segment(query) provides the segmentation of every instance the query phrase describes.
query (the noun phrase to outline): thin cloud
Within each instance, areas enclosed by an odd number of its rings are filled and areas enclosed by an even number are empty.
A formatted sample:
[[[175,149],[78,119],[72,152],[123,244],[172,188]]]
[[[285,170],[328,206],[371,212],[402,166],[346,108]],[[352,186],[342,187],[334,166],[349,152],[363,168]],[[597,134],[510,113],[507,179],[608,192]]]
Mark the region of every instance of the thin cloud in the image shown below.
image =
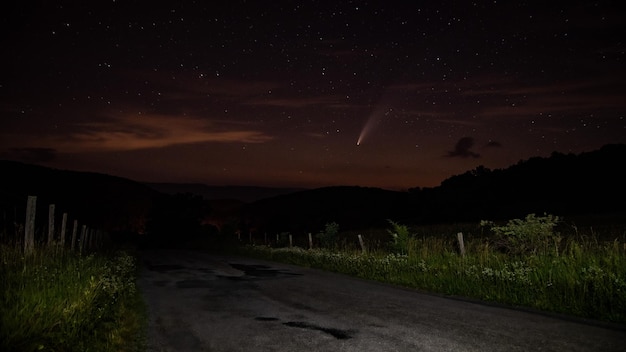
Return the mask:
[[[80,132],[73,133],[64,141],[55,141],[65,151],[116,151],[161,148],[177,145],[199,143],[265,143],[273,138],[260,131],[241,129],[230,129],[230,124],[219,128],[207,120],[196,118],[165,116],[161,115],[133,115],[115,118],[105,122],[79,124]]]
[[[300,108],[314,106],[334,106],[337,102],[337,97],[322,97],[300,98],[274,98],[266,97],[264,98],[258,98],[249,100],[245,102],[246,105],[269,106],[289,108]]]
[[[461,96],[476,97],[485,102],[484,107],[475,115],[486,118],[526,118],[543,114],[558,113],[577,113],[610,109],[619,109],[623,107],[622,97],[611,90],[610,85],[614,82],[610,79],[586,80],[573,81],[549,85],[533,85],[521,86],[517,83],[509,81],[494,82],[488,89],[482,88],[471,88],[462,91]],[[490,104],[490,102],[497,102],[502,97],[508,97],[506,105],[502,104]]]
[[[141,83],[147,80],[152,81],[156,87],[162,87],[163,99],[182,100],[187,100],[201,98],[206,98],[207,95],[215,95],[224,98],[236,98],[256,96],[267,94],[268,92],[281,86],[281,83],[265,80],[233,79],[220,77],[215,72],[197,73],[174,73],[162,71],[157,72],[153,71],[140,70],[126,72],[127,77],[135,82]]]
[[[480,154],[476,153],[471,150],[474,145],[474,139],[471,137],[463,137],[457,142],[453,150],[448,152],[447,157],[452,157],[469,158],[467,157],[479,158]]]
[[[434,122],[448,124],[454,125],[469,126],[478,126],[482,124],[482,123],[472,120],[451,119],[447,119],[443,118],[445,119],[440,119],[434,120]]]

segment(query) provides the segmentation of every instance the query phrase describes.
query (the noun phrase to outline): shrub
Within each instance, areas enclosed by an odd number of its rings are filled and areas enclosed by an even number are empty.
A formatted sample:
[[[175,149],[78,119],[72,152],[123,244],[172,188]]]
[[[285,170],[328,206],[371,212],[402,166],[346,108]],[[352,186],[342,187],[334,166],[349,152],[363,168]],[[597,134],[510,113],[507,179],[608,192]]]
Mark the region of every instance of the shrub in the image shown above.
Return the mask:
[[[538,217],[534,214],[528,214],[525,219],[517,219],[509,220],[505,226],[496,226],[492,221],[481,221],[481,227],[487,227],[496,235],[495,245],[506,252],[515,255],[545,253],[554,248],[558,256],[558,244],[561,239],[558,233],[554,233],[554,228],[560,219],[556,216],[544,214],[544,217]]]
[[[330,223],[326,223],[324,231],[322,231],[316,234],[316,238],[319,240],[321,248],[327,248],[332,249],[336,247],[338,240],[339,225],[335,221]]]
[[[408,228],[406,225],[401,225],[391,220],[388,220],[392,227],[392,229],[389,229],[388,232],[392,237],[389,243],[390,250],[394,253],[401,254],[408,254],[409,238],[410,236]]]

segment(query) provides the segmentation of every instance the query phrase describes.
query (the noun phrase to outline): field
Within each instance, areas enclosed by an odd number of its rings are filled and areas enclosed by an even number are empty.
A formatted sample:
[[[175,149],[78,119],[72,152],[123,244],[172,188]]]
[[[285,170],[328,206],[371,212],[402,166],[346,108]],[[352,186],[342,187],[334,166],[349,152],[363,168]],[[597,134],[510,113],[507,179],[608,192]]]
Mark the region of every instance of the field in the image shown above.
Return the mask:
[[[390,227],[383,236],[380,232],[363,234],[369,244],[365,253],[350,240],[355,234],[339,234],[336,224],[329,224],[316,237],[317,249],[297,247],[246,246],[241,253],[250,256],[327,270],[446,295],[465,297],[508,305],[617,323],[626,323],[626,245],[624,229],[607,227],[602,234],[587,226],[584,230],[570,224],[563,224],[559,218],[551,215],[537,216],[531,214],[523,219],[514,219],[502,225],[486,222],[476,225],[462,225],[442,227],[425,227],[413,229],[390,221]],[[464,241],[464,254],[461,253],[457,234],[460,227],[467,231]]]
[[[0,293],[0,351],[138,351],[143,349],[143,324],[145,319],[141,297],[135,288],[136,267],[134,258],[124,251],[84,255],[61,249],[55,246],[37,248],[30,255],[24,255],[21,247],[0,244]]]

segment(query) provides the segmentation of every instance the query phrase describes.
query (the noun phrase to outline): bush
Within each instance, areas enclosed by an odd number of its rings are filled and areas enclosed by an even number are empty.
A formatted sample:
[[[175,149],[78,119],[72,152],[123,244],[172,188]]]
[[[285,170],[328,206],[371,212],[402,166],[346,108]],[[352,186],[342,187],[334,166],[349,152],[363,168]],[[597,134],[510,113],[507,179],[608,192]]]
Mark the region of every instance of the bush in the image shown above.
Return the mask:
[[[392,227],[388,232],[392,237],[389,243],[389,245],[391,252],[399,254],[408,254],[409,240],[410,235],[407,225],[401,225],[391,220],[388,220]]]
[[[487,227],[495,234],[496,238],[495,243],[497,247],[506,252],[515,255],[521,255],[536,254],[540,252],[545,253],[549,252],[551,249],[555,249],[555,253],[558,254],[558,245],[561,239],[558,233],[554,233],[554,228],[560,220],[557,216],[543,214],[543,217],[538,217],[534,214],[528,214],[525,219],[517,219],[509,220],[507,224],[503,226],[496,226],[492,221],[481,221],[481,227]]]
[[[319,232],[316,237],[319,241],[322,248],[334,249],[337,245],[338,239],[339,226],[335,221],[330,223],[326,223],[324,231]]]

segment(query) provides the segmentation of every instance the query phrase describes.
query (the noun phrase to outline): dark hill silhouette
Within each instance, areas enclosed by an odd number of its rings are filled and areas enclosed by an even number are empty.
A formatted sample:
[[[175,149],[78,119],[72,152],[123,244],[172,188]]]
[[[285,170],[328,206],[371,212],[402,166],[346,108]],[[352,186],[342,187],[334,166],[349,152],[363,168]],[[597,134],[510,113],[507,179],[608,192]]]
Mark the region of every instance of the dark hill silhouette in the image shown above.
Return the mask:
[[[142,232],[154,202],[161,194],[142,184],[123,178],[103,174],[62,170],[10,161],[0,160],[0,168],[2,172],[2,181],[0,185],[0,205],[5,217],[10,217],[12,222],[23,223],[27,196],[37,196],[37,222],[47,222],[48,204],[55,204],[58,219],[63,212],[67,212],[72,222],[75,218],[82,224],[112,232]]]
[[[162,193],[173,194],[188,193],[201,196],[207,200],[235,200],[246,203],[285,194],[293,193],[306,190],[302,188],[284,188],[270,187],[238,186],[233,185],[225,186],[216,186],[194,183],[144,183],[148,186]]]
[[[198,193],[168,195],[158,192],[144,184],[122,178],[100,174],[60,170],[8,161],[1,161],[0,206],[4,216],[21,223],[27,195],[38,195],[38,214],[47,214],[47,204],[56,203],[58,213],[67,212],[84,223],[110,231],[139,232],[146,230],[149,238],[165,243],[186,234],[202,235],[211,232],[200,226],[200,221],[220,227],[227,223],[231,229],[235,226],[242,230],[264,231],[269,234],[287,231],[297,233],[322,231],[326,223],[335,222],[344,230],[388,227],[388,219],[407,225],[521,218],[530,213],[549,213],[560,216],[599,215],[611,215],[615,219],[626,219],[626,172],[624,168],[626,160],[626,144],[604,146],[598,150],[577,155],[554,153],[548,158],[537,157],[522,161],[505,169],[490,170],[482,166],[444,180],[440,186],[432,188],[415,188],[405,192],[353,186],[341,186],[304,190],[256,200],[250,203],[225,199],[208,202]],[[233,195],[233,188],[222,190]],[[41,222],[47,216],[38,216]],[[287,190],[272,189],[273,192]]]
[[[336,222],[344,229],[375,227],[384,226],[389,218],[406,220],[405,213],[407,209],[408,193],[392,191],[376,188],[371,188],[351,186],[336,186],[303,191],[262,200],[244,206],[242,212],[242,222],[253,229],[259,231],[275,232],[280,231],[307,232],[315,232],[323,230],[325,223]]]
[[[245,204],[267,198],[299,192],[306,189],[300,188],[287,188],[267,187],[245,186],[216,186],[194,183],[144,183],[148,186],[160,192],[171,195],[184,194],[188,194],[204,198],[210,209],[210,213],[202,219],[203,224],[215,226],[219,230],[225,229],[223,225],[238,226],[241,210]]]
[[[483,219],[503,219],[520,217],[530,213],[549,213],[560,215],[602,214],[625,211],[626,173],[624,166],[626,161],[626,145],[607,145],[598,150],[577,155],[571,154],[554,153],[548,158],[534,157],[505,169],[490,170],[482,166],[463,174],[447,178],[439,187],[422,189],[411,189],[412,198],[422,219],[429,222],[464,221],[471,221]]]
[[[241,217],[244,224],[258,231],[281,231],[308,232],[321,230],[326,222],[337,222],[341,229],[359,229],[378,226],[388,227],[387,219],[406,224],[418,224],[464,222],[476,222],[482,220],[504,220],[523,217],[531,213],[541,214],[548,213],[560,216],[571,216],[612,214],[618,217],[626,213],[626,170],[626,145],[605,145],[599,150],[578,155],[554,153],[548,158],[534,157],[505,169],[490,170],[482,166],[444,180],[440,186],[432,188],[415,188],[405,192],[396,192],[373,188],[351,187],[332,187],[312,190],[261,200],[244,206]]]

